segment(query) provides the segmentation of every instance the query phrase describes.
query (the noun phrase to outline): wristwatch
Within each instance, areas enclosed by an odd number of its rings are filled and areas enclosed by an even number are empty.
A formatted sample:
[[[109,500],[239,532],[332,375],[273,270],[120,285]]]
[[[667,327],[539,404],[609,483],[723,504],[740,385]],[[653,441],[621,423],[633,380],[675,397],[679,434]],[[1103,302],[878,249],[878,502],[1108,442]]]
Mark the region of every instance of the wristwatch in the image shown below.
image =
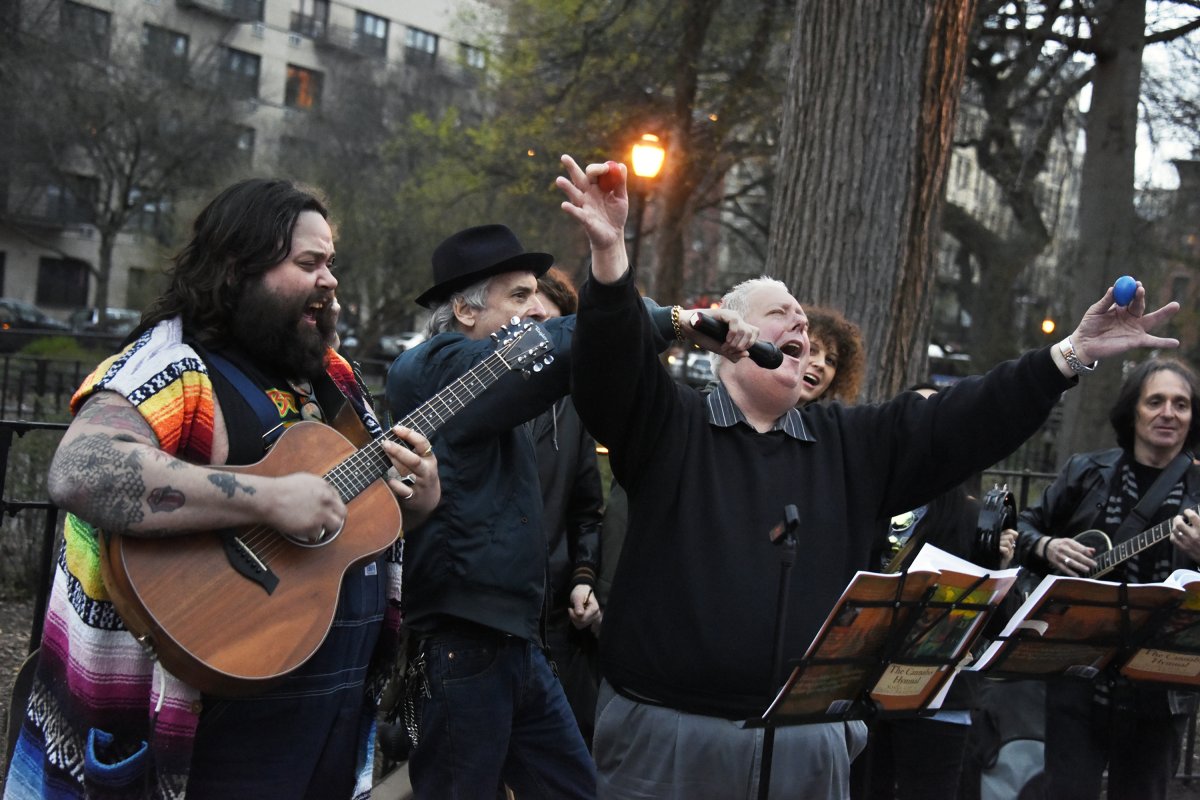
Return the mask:
[[[1068,337],[1059,343],[1058,347],[1060,352],[1073,372],[1077,374],[1093,371],[1099,363],[1097,360],[1089,365],[1082,362],[1077,356],[1071,339]]]

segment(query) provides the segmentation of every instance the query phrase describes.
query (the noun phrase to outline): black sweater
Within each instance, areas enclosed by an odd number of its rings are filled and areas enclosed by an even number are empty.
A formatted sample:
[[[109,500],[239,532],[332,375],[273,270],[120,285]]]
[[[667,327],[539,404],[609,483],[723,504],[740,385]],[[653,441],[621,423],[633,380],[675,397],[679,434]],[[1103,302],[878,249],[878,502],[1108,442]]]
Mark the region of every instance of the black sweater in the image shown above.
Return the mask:
[[[1071,386],[1044,349],[1000,365],[981,378],[969,378],[927,400],[912,392],[874,406],[809,405],[801,413],[809,442],[778,431],[761,434],[743,422],[727,428],[710,424],[702,394],[676,384],[658,362],[631,280],[608,287],[590,281],[583,290],[574,346],[572,381],[577,410],[597,439],[608,446],[614,475],[629,492],[630,520],[601,634],[602,672],[621,692],[687,711],[736,719],[760,715],[777,689],[771,672],[780,554],[769,542],[768,531],[780,521],[785,504],[797,504],[801,518],[799,559],[792,571],[784,661],[799,660],[851,576],[870,567],[869,553],[892,515],[918,506],[1013,450],[1039,427],[1063,390]]]

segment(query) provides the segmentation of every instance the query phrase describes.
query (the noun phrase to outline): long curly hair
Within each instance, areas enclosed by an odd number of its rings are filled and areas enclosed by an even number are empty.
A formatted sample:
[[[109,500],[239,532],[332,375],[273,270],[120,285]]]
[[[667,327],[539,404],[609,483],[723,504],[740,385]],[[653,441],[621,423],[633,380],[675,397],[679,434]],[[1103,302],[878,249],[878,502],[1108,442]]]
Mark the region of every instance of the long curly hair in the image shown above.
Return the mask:
[[[829,387],[819,400],[823,401],[836,400],[848,404],[854,403],[858,397],[865,370],[865,349],[859,327],[845,318],[841,313],[831,308],[809,305],[804,305],[809,323],[808,333],[810,340],[819,340],[827,347],[837,351],[838,359],[835,375]]]
[[[248,179],[228,187],[215,197],[196,218],[191,239],[175,257],[168,273],[169,285],[145,313],[135,335],[161,321],[177,315],[181,316],[186,330],[207,345],[221,341],[226,337],[237,301],[247,281],[262,275],[288,257],[297,220],[304,211],[315,211],[328,220],[329,214],[325,204],[312,189],[300,187],[286,180]]]

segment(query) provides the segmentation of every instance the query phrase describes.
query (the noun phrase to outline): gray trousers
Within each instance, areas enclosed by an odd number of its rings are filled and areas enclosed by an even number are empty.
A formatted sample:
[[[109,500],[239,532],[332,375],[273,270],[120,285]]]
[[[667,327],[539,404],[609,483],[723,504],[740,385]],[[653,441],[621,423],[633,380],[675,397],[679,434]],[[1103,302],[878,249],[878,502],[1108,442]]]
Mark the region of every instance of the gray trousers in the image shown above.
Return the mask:
[[[593,753],[598,771],[598,795],[601,800],[756,800],[762,760],[764,730],[743,728],[742,722],[680,712],[669,708],[636,702],[616,693],[606,681],[602,681],[599,692]],[[849,797],[850,762],[866,747],[866,725],[859,721],[781,727],[776,729],[769,794],[771,799],[842,800]]]

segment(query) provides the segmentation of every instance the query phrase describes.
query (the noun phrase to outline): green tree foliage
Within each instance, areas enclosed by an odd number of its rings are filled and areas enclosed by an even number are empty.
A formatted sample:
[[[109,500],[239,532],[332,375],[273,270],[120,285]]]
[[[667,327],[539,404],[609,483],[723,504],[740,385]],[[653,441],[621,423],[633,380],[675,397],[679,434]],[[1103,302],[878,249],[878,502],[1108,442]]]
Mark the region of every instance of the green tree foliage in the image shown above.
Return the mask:
[[[646,231],[655,235],[656,270],[642,270],[641,282],[664,302],[681,301],[690,289],[687,257],[694,222],[705,210],[720,208],[737,215],[741,196],[760,186],[763,178],[743,179],[734,187],[725,180],[736,165],[756,165],[746,173],[761,177],[778,141],[778,92],[783,83],[788,3],[776,0],[747,5],[720,0],[693,3],[561,0],[518,0],[509,6],[509,33],[494,40],[486,103],[489,113],[477,124],[443,129],[450,137],[450,169],[442,161],[422,167],[426,184],[441,182],[448,173],[461,175],[463,192],[476,189],[489,197],[483,208],[512,225],[525,239],[558,253],[569,270],[581,267],[581,238],[556,209],[561,199],[551,180],[561,172],[558,155],[568,152],[581,162],[612,159],[628,162],[629,147],[644,131],[658,134],[667,148],[666,165],[655,185],[631,184],[633,190],[654,193]]]

